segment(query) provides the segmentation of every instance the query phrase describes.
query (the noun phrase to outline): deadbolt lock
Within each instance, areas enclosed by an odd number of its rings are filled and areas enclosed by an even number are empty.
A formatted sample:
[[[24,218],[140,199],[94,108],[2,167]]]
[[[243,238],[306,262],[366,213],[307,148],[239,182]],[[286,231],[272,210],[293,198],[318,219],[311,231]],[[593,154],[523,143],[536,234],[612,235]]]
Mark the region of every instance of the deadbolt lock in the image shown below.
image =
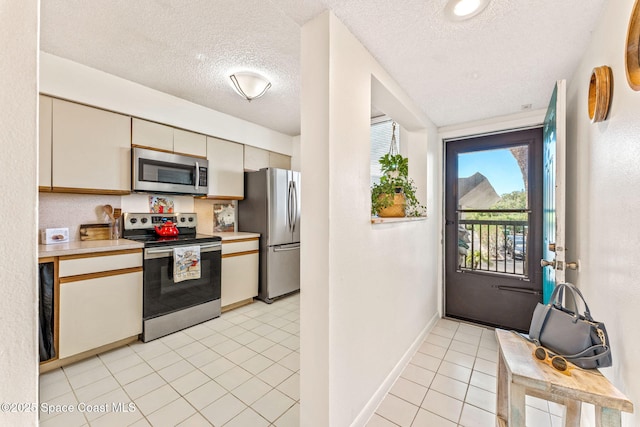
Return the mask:
[[[554,243],[549,243],[548,246],[548,250],[552,252],[556,252],[556,244]]]

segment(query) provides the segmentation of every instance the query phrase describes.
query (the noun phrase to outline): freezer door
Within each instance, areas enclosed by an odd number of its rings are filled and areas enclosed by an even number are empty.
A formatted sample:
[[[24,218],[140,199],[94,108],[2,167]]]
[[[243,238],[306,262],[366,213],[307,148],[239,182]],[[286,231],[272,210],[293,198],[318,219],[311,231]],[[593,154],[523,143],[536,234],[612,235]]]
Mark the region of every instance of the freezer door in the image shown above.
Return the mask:
[[[290,171],[282,169],[268,168],[267,173],[268,221],[268,240],[267,245],[271,246],[292,243],[292,212],[290,204],[290,200],[292,200],[292,187],[289,175]]]
[[[270,300],[300,289],[300,243],[295,244],[274,246],[268,248],[267,259],[267,280],[264,289],[260,289],[261,298]]]
[[[292,229],[292,242],[300,242],[300,224],[301,200],[300,196],[301,192],[300,172],[291,171],[292,193],[292,198],[291,196],[292,204],[292,216],[293,220]]]

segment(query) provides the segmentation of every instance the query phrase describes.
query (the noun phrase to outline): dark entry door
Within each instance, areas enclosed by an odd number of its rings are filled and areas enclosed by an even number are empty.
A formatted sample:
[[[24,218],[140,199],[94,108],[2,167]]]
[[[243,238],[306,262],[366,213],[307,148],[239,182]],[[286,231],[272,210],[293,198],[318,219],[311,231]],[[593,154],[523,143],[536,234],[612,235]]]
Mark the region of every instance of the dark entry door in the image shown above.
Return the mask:
[[[541,301],[542,291],[541,271],[539,264],[541,254],[542,208],[542,128],[532,129],[446,142],[445,207],[446,211],[445,274],[445,316],[517,330],[528,330],[535,305]]]

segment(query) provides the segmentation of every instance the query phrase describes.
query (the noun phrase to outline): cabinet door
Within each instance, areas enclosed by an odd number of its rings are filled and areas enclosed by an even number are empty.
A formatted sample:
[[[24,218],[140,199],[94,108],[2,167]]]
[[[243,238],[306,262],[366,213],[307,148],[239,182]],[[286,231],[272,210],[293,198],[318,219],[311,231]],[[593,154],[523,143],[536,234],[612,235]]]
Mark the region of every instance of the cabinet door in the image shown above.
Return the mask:
[[[179,129],[174,129],[173,138],[173,149],[175,153],[206,157],[207,155],[207,144],[205,135],[200,134]]]
[[[259,253],[255,253],[223,257],[222,262],[221,287],[221,303],[222,307],[226,306],[258,296],[258,269]]]
[[[52,98],[46,96],[40,95],[39,100],[39,184],[40,190],[51,190],[52,144]]]
[[[171,152],[173,152],[173,133],[174,129],[172,127],[144,120],[136,118],[132,118],[131,139],[131,144],[146,147],[154,148]]]
[[[291,160],[290,156],[287,156],[279,153],[269,152],[269,167],[285,169],[291,169]]]
[[[250,171],[254,171],[259,170],[263,168],[269,167],[269,151],[250,146],[244,145],[244,169]]]
[[[244,152],[243,145],[210,137],[207,137],[207,158],[209,162],[209,196],[225,199],[242,199],[244,195]]]
[[[142,332],[142,271],[129,273],[114,275],[70,282],[60,284],[60,290],[59,317],[60,321],[59,334],[59,358],[64,358],[127,338],[137,335]]]
[[[52,160],[52,183],[54,191],[68,191],[72,189],[90,193],[125,194],[130,192],[131,186],[130,134],[131,118],[126,116],[61,100],[54,99],[53,103]]]

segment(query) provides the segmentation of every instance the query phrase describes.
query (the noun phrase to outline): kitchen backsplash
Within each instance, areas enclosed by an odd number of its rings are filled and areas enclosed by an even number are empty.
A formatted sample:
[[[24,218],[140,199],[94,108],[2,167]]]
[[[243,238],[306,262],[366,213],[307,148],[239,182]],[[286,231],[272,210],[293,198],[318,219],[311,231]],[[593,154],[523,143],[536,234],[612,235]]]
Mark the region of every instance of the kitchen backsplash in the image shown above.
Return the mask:
[[[215,226],[214,209],[214,205],[221,204],[233,204],[235,211],[235,224],[234,231],[237,231],[237,201],[228,201],[205,199],[194,199],[194,210],[198,215],[198,232],[205,234],[215,234],[214,228]]]
[[[109,204],[114,208],[121,208],[123,212],[149,212],[149,194],[133,194],[124,196],[72,194],[60,193],[47,193],[41,192],[39,196],[39,231],[48,228],[69,228],[70,241],[80,240],[79,229],[81,224],[98,223],[105,223],[109,221],[103,211],[103,206]],[[174,203],[174,212],[196,212],[198,216],[198,232],[204,234],[214,234],[214,203],[232,203],[237,206],[236,202],[209,200],[211,199],[195,199],[189,196],[168,196]]]
[[[80,240],[79,229],[81,224],[94,223],[107,223],[107,218],[103,211],[103,206],[108,203],[114,208],[121,208],[121,196],[99,195],[67,194],[61,193],[39,193],[39,223],[38,228],[41,230],[47,228],[69,228],[69,236],[71,241]]]

